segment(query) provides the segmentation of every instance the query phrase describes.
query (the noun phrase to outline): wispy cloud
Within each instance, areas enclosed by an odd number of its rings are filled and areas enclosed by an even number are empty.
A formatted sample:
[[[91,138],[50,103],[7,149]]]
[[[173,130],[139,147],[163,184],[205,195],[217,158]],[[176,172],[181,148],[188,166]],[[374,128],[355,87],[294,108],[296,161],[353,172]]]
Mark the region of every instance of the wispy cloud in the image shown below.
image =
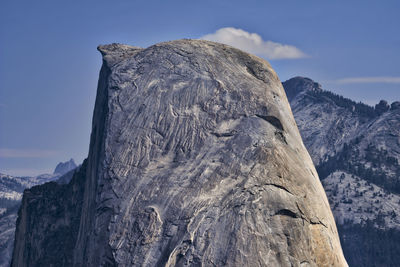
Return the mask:
[[[45,158],[52,157],[58,154],[58,151],[50,150],[29,149],[18,149],[0,148],[0,158]]]
[[[2,169],[1,168],[0,173],[9,175],[14,176],[20,177],[25,176],[37,176],[41,174],[47,174],[52,173],[52,170],[48,169],[38,169],[22,168],[20,169]]]
[[[214,33],[205,35],[200,38],[201,39],[224,43],[251,53],[271,59],[294,59],[303,58],[308,56],[298,48],[294,46],[275,42],[268,40],[264,41],[259,34],[255,33],[250,33],[241,29],[229,27],[219,29]]]
[[[337,80],[337,83],[344,84],[366,83],[383,83],[400,84],[400,77],[392,77],[386,76],[383,76],[379,77],[353,77],[345,78]]]

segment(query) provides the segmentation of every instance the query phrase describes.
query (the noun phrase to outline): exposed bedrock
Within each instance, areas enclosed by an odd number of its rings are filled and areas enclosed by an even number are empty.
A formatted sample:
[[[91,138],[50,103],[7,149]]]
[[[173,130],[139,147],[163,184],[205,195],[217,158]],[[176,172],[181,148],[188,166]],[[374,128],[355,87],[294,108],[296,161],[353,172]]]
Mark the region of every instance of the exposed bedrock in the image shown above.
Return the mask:
[[[98,47],[103,57],[93,121],[93,128],[84,184],[79,225],[72,251],[72,265],[80,266],[347,266],[341,249],[335,224],[327,199],[309,155],[303,144],[281,83],[269,64],[264,60],[228,46],[207,41],[193,40],[179,40],[155,45],[145,49],[116,44]],[[14,253],[13,266],[27,266],[31,260],[47,256],[38,249],[33,256],[29,251],[32,246],[42,246],[36,242],[29,225],[22,226],[20,218],[17,230],[17,240]],[[30,213],[23,204],[33,200],[26,194],[20,213]],[[56,215],[65,220],[71,214],[65,210]],[[14,258],[25,253],[28,257],[22,261]],[[51,236],[51,229],[41,234]],[[74,186],[74,178],[68,186]]]

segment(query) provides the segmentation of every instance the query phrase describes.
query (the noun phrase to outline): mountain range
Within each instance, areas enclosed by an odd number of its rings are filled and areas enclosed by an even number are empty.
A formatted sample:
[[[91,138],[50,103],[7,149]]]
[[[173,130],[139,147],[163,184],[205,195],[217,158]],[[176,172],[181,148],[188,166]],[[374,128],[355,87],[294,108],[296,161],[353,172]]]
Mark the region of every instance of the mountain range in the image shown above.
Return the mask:
[[[400,102],[396,101],[389,105],[386,101],[382,100],[373,107],[343,97],[321,88],[320,84],[308,78],[300,77],[295,77],[282,83],[283,84],[304,143],[310,153],[328,197],[338,227],[345,256],[350,266],[396,266],[400,261],[400,154]]]

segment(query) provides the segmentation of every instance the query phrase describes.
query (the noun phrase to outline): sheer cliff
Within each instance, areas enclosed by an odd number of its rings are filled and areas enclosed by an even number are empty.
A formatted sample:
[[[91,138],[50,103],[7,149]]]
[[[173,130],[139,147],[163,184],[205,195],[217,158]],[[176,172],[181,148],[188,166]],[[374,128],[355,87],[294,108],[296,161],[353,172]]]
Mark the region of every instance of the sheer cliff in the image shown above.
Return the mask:
[[[41,266],[45,265],[76,266],[242,266],[348,266],[343,256],[334,220],[325,194],[311,159],[302,141],[281,83],[269,64],[262,59],[225,45],[199,40],[179,40],[155,45],[145,49],[117,44],[98,47],[103,57],[93,118],[91,141],[88,158],[84,168],[67,185],[47,184],[25,192],[19,215],[12,266]],[[57,252],[58,258],[44,253],[49,245]]]

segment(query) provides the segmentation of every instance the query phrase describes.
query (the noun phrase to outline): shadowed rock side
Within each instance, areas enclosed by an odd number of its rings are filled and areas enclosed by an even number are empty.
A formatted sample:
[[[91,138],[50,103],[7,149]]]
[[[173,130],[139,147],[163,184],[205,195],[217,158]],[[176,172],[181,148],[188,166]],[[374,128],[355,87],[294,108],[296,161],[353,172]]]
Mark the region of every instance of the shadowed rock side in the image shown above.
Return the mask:
[[[328,202],[310,158],[303,144],[279,79],[266,61],[225,45],[200,40],[180,40],[158,44],[144,49],[115,44],[99,47],[103,60],[93,120],[93,125],[79,228],[72,254],[74,266],[242,266],[346,266]],[[35,265],[35,256],[24,243],[34,241],[22,236],[33,231],[20,222],[14,254],[14,266]],[[16,256],[28,253],[26,260],[16,263]],[[30,210],[21,208],[21,219]],[[71,216],[64,212],[59,220]],[[51,229],[42,235],[51,236]]]
[[[61,162],[57,165],[56,170],[53,174],[43,174],[32,177],[17,177],[0,173],[0,267],[9,267],[11,261],[14,245],[16,222],[18,216],[18,212],[21,202],[24,190],[37,185],[52,181],[65,184],[69,182],[77,169],[78,168],[72,159],[68,162]]]
[[[87,164],[85,160],[79,170],[73,173],[71,181],[68,185],[58,183],[53,181],[40,185],[25,190],[18,215],[13,255],[11,266],[71,266],[73,263],[73,249],[75,245],[80,221],[83,193]]]

